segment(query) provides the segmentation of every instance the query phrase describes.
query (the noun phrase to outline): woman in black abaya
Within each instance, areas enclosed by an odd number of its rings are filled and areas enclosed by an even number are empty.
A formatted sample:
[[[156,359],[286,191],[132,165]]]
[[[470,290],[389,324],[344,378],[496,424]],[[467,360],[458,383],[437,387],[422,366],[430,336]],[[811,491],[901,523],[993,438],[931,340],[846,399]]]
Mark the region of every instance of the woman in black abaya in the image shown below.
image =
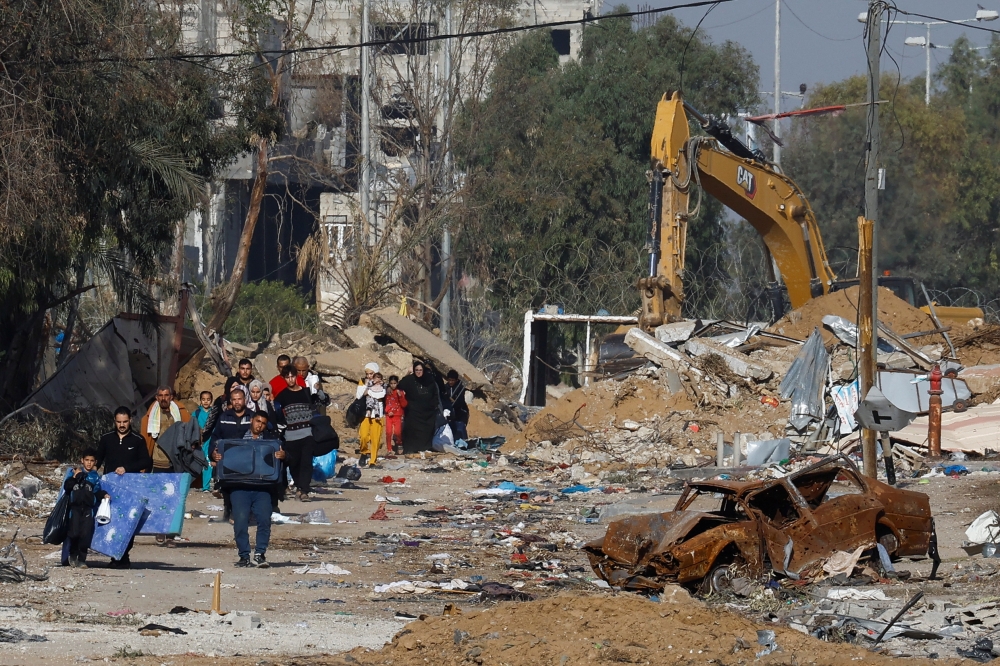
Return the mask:
[[[413,362],[413,373],[402,378],[398,384],[398,389],[404,393],[408,404],[405,409],[402,429],[404,454],[409,454],[432,450],[431,444],[436,428],[437,419],[440,409],[439,383],[431,370],[420,360]]]

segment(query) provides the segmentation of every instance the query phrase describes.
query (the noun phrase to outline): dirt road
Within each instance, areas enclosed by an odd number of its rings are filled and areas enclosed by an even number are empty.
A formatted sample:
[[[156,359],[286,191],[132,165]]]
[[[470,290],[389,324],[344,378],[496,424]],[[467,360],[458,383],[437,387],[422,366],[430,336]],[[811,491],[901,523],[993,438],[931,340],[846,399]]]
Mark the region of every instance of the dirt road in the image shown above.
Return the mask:
[[[604,532],[604,525],[582,522],[596,505],[639,500],[641,494],[559,493],[568,483],[541,468],[487,467],[442,456],[406,461],[406,467],[376,472],[407,481],[385,485],[369,472],[353,490],[321,489],[319,502],[281,504],[285,515],[323,508],[332,525],[274,525],[269,569],[236,570],[231,526],[195,516],[185,522],[183,537],[173,548],[156,546],[151,537],[138,538],[131,571],[105,569],[106,558],[93,555],[88,571],[59,567],[52,547],[19,540],[33,568],[52,567],[47,582],[3,585],[0,595],[0,626],[46,637],[44,642],[0,643],[0,664],[74,664],[111,658],[123,663],[226,664],[391,663],[453,663],[566,664],[591,659],[655,663],[744,663],[755,660],[756,629],[765,627],[741,616],[686,601],[682,609],[600,589],[577,545]],[[996,506],[1000,474],[977,472],[961,479],[937,478],[910,487],[930,494],[945,561],[942,581],[877,585],[900,604],[916,590],[963,605],[998,593],[993,559],[968,558],[959,547],[966,525],[984,509]],[[456,590],[428,594],[376,593],[374,586],[402,580],[447,582],[455,579],[476,583],[494,580],[536,597],[537,602],[476,603],[477,595]],[[870,654],[858,646],[821,642],[786,628],[779,628],[778,641],[785,651],[777,663],[845,663]],[[201,612],[210,608],[212,569],[223,569],[222,607],[228,614],[169,613],[177,605]],[[468,494],[505,479],[534,489],[521,495],[493,497]],[[6,517],[0,534],[39,535],[43,521]],[[205,493],[192,492],[187,509],[218,517],[220,501]],[[537,546],[523,549],[529,562],[512,562],[512,535],[538,535]],[[898,639],[887,644],[888,650],[925,659],[931,655],[917,642]],[[934,653],[944,659],[970,642],[967,638],[935,642]],[[413,503],[387,506],[387,521],[370,520],[382,495]],[[673,495],[651,496],[663,479],[647,478],[645,496],[668,509]],[[295,568],[334,564],[350,574],[295,573]],[[925,576],[930,564],[902,562],[900,567]],[[149,623],[182,630],[182,635],[162,630],[138,631]],[[449,602],[464,614],[438,620]],[[241,615],[256,614],[262,626],[248,629],[249,621]],[[412,624],[399,613],[433,618]],[[740,637],[753,645],[733,651]],[[402,630],[394,645],[378,650]]]

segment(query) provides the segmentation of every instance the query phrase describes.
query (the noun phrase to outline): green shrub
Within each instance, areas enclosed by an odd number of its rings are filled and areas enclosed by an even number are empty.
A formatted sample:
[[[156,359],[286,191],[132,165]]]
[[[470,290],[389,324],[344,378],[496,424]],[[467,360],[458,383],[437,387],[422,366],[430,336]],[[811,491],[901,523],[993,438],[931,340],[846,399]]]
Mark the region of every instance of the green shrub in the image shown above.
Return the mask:
[[[273,335],[299,330],[315,333],[318,326],[318,315],[309,298],[298,287],[277,281],[263,281],[243,284],[235,306],[223,328],[223,337],[239,344],[250,345],[268,341]],[[205,322],[212,316],[207,305],[202,315]]]

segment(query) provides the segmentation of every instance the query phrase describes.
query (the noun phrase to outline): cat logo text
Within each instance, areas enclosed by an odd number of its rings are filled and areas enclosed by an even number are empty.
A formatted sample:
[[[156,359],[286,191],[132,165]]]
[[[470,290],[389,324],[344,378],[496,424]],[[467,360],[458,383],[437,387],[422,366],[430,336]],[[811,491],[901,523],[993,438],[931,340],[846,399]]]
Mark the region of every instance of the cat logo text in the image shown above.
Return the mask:
[[[737,185],[742,186],[748,199],[754,199],[756,192],[756,179],[753,173],[742,166],[738,166],[737,171]]]

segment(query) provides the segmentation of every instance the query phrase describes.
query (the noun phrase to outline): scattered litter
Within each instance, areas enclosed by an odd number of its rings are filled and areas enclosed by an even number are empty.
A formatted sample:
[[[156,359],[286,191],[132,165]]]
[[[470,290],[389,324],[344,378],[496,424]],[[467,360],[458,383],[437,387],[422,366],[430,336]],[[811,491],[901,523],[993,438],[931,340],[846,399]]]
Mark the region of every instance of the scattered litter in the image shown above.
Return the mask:
[[[195,573],[208,574],[224,573],[224,569],[214,568],[205,568],[200,570]]]
[[[292,570],[295,574],[310,574],[331,575],[346,576],[351,575],[351,572],[333,564],[326,563],[322,563],[318,566],[306,565]]]
[[[35,642],[44,642],[48,640],[45,636],[29,634],[15,628],[4,628],[0,627],[0,643]]]
[[[827,598],[835,600],[875,600],[884,601],[889,599],[882,590],[861,590],[854,588],[832,588],[827,591]]]
[[[862,546],[856,549],[853,553],[844,551],[839,551],[830,556],[823,566],[823,571],[832,576],[843,574],[850,576],[856,566],[859,559],[865,548]]]
[[[160,633],[169,633],[177,635],[187,635],[187,632],[179,628],[174,628],[152,623],[142,626],[137,630],[144,635],[160,635]]]
[[[966,538],[970,544],[974,544],[995,543],[1000,541],[1000,525],[998,525],[998,516],[995,511],[989,510],[980,515],[976,518],[965,532]]]
[[[302,523],[327,525],[331,524],[322,508],[318,508],[310,511],[299,516],[299,521]]]
[[[776,641],[776,633],[772,630],[757,630],[757,643],[765,648],[756,653],[756,657],[760,658],[780,649]]]
[[[374,586],[374,593],[379,594],[431,594],[437,591],[446,591],[465,590],[469,588],[470,584],[458,579],[454,579],[448,582],[440,583],[429,581],[415,581],[403,580]]]
[[[986,637],[976,640],[972,648],[968,649],[958,648],[956,651],[959,656],[978,662],[983,663],[989,662],[997,656],[993,651],[993,641]]]
[[[378,520],[383,521],[390,520],[386,512],[386,502],[381,502],[379,506],[375,512],[369,517],[369,520]]]

